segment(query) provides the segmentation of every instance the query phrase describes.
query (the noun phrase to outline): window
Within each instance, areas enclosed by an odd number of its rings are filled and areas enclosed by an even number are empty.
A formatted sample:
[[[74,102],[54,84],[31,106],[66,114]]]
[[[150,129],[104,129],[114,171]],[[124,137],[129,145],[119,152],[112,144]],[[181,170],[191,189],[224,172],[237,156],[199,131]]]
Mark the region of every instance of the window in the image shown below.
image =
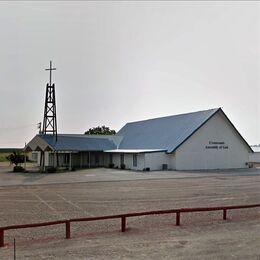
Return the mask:
[[[99,155],[97,154],[95,154],[95,164],[98,165],[99,163]]]
[[[65,153],[64,156],[64,164],[67,165],[70,163],[70,154],[69,153]]]
[[[38,159],[38,152],[32,152],[32,159],[33,161],[37,161]]]
[[[137,154],[133,154],[133,167],[137,167]]]
[[[49,166],[53,166],[54,164],[54,154],[53,153],[49,153]]]
[[[124,163],[124,154],[120,154],[120,162],[122,166]]]

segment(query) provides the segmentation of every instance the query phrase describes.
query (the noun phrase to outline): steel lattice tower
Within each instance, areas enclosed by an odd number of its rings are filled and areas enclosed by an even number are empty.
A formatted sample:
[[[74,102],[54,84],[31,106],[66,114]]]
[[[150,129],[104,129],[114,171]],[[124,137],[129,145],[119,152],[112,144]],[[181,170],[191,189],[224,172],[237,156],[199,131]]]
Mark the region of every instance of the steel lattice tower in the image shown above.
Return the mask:
[[[54,82],[52,85],[52,71],[57,69],[52,67],[52,61],[50,61],[50,68],[44,70],[50,71],[50,81],[46,86],[45,106],[44,111],[43,125],[42,134],[45,135],[48,133],[52,133],[55,136],[57,142],[57,124],[56,109],[55,90],[55,86]]]

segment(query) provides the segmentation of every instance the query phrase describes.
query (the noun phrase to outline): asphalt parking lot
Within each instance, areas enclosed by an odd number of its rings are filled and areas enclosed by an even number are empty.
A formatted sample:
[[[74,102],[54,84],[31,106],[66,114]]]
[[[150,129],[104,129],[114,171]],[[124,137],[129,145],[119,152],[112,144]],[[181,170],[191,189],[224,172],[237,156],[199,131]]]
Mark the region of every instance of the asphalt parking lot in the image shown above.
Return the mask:
[[[201,207],[260,203],[260,171],[255,169],[231,171],[189,172],[136,172],[105,169],[94,169],[56,174],[42,174],[32,173],[16,174],[9,172],[9,168],[3,165],[0,169],[0,199],[1,203],[0,220],[0,226],[49,221],[69,218],[95,216],[183,207]],[[259,209],[236,210],[229,212],[227,221],[223,221],[221,212],[201,213],[189,213],[182,216],[180,228],[175,226],[175,216],[171,215],[159,216],[147,216],[128,219],[128,231],[121,234],[119,220],[113,220],[89,223],[73,224],[72,231],[72,237],[69,241],[64,239],[64,227],[59,226],[13,231],[7,231],[5,241],[7,245],[0,249],[0,259],[13,259],[13,238],[16,239],[17,259],[191,259],[260,259],[260,213]]]

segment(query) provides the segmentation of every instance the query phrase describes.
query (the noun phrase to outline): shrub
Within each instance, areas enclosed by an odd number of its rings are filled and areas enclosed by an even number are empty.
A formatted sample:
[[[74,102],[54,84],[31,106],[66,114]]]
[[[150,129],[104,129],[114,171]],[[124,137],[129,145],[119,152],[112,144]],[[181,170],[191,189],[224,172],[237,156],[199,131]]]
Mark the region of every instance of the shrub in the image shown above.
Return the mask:
[[[56,168],[52,166],[48,166],[47,168],[46,166],[46,172],[49,173],[54,173],[58,170]]]
[[[14,172],[24,172],[24,168],[21,166],[14,166],[13,171]]]
[[[7,156],[6,155],[6,159],[16,166],[19,164],[23,163],[26,158],[26,161],[28,161],[27,155],[25,159],[24,155],[18,152],[14,151],[13,153]]]
[[[121,164],[120,167],[121,169],[125,169],[126,165],[125,167],[125,164]]]

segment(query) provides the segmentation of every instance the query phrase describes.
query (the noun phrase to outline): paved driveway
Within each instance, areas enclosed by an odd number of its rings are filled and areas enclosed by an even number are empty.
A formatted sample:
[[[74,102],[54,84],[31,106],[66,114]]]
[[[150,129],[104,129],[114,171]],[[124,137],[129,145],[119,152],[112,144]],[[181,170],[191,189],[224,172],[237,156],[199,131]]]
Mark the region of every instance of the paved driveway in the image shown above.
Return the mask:
[[[12,168],[7,164],[2,164],[0,167],[0,186],[21,185],[38,185],[43,184],[66,183],[94,182],[105,181],[122,181],[141,180],[162,179],[185,178],[193,178],[225,176],[260,176],[260,169],[250,169],[228,170],[202,171],[154,171],[148,172],[124,170],[112,169],[105,168],[87,169],[79,170],[77,171],[57,173],[46,174],[33,172],[25,173],[13,173]]]

